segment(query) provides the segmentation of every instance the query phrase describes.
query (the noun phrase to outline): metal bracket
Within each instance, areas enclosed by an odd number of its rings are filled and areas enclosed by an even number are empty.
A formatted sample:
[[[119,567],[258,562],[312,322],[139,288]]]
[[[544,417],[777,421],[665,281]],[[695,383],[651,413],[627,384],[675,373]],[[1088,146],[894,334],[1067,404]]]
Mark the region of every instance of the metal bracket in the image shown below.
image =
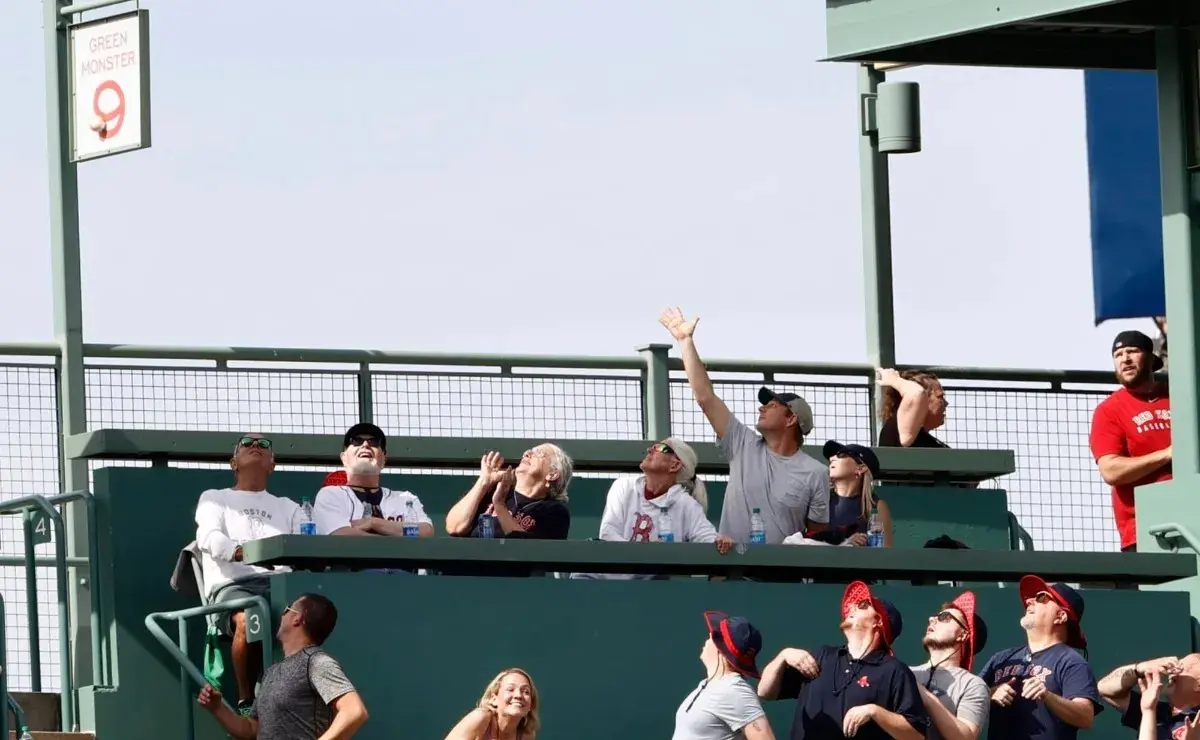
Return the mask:
[[[878,128],[876,108],[877,100],[877,94],[871,93],[864,93],[860,95],[860,128],[862,136],[877,133]]]
[[[1188,528],[1181,524],[1173,522],[1169,522],[1164,524],[1156,525],[1149,528],[1148,533],[1155,538],[1161,546],[1168,547],[1174,552],[1179,550],[1179,545],[1172,540],[1182,539],[1193,551],[1200,555],[1200,540]]]

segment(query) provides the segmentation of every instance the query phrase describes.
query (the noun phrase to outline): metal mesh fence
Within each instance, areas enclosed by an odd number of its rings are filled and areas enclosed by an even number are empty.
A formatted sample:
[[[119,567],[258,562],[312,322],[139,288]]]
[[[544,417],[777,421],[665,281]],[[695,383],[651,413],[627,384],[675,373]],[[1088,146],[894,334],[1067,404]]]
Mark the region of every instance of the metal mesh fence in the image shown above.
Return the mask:
[[[1112,389],[1097,386],[1062,390],[1045,384],[1020,385],[944,380],[950,407],[948,424],[936,434],[953,447],[1012,449],[1017,455],[1017,472],[994,483],[1008,490],[1010,507],[1034,537],[1039,549],[1115,550],[1108,491],[1096,472],[1086,446],[1092,408]],[[638,371],[469,371],[425,368],[411,371],[371,370],[372,404],[375,421],[395,435],[583,439],[640,439],[643,435],[643,379]],[[306,367],[216,367],[190,362],[185,365],[90,364],[86,371],[88,427],[338,434],[360,419],[358,370]],[[54,364],[32,361],[0,364],[0,500],[26,495],[60,493]],[[769,386],[802,394],[815,409],[816,425],[811,441],[869,442],[871,390],[866,378],[775,375]],[[0,588],[8,609],[9,678],[12,689],[28,689],[31,684],[23,567],[0,564]],[[53,568],[38,569],[44,689],[58,689],[58,657]],[[674,434],[690,440],[710,441],[714,438],[683,377],[676,373],[668,385]],[[715,389],[737,416],[750,425],[756,419],[761,378],[749,373],[714,377]],[[19,517],[1,517],[0,557],[23,555]],[[455,475],[475,470],[408,468],[394,472]],[[321,466],[280,466],[279,470],[331,470]],[[179,463],[183,467],[224,467],[206,463]],[[51,556],[53,545],[42,545],[37,554]]]

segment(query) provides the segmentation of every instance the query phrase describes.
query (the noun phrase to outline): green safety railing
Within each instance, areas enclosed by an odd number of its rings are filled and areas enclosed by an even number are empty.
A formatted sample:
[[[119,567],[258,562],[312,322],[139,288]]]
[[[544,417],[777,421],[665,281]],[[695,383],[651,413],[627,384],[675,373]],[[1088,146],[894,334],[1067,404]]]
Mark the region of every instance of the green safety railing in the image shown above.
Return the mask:
[[[31,737],[27,716],[24,710],[12,695],[5,692],[9,711],[11,711],[16,721],[16,731],[18,740],[25,740]],[[7,713],[2,724],[0,722],[0,730],[6,738],[8,734],[7,721]]]
[[[274,645],[269,606],[262,596],[253,596],[224,602],[169,612],[159,612],[146,615],[145,625],[155,638],[179,664],[181,690],[184,703],[184,740],[194,740],[194,700],[193,686],[200,687],[208,683],[203,673],[187,656],[188,634],[187,619],[242,610],[246,615],[247,642],[252,643],[263,642],[264,667],[274,664]],[[158,621],[173,621],[177,623],[177,638],[173,642],[160,625]],[[222,697],[222,702],[233,712],[233,707]]]
[[[77,717],[75,705],[75,690],[70,657],[70,614],[65,525],[56,505],[83,500],[87,512],[91,611],[90,622],[93,636],[91,643],[93,683],[103,685],[105,649],[100,627],[100,585],[98,581],[98,563],[94,499],[88,491],[76,491],[48,498],[38,495],[23,497],[0,503],[0,514],[21,513],[23,518],[27,602],[32,688],[35,692],[41,691],[40,629],[38,611],[37,561],[35,547],[38,539],[54,541],[58,613],[59,651],[62,706],[62,725],[65,731],[77,727]],[[50,538],[49,527],[54,529]]]

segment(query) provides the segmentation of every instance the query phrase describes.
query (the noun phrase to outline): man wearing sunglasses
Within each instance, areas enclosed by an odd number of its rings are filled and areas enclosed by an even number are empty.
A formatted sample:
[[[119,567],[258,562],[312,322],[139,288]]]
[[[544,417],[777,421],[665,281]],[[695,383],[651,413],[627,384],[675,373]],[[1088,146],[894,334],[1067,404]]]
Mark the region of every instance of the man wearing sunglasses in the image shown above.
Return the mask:
[[[380,475],[387,462],[387,441],[383,431],[376,425],[364,422],[352,426],[344,435],[341,459],[345,472],[345,485],[325,485],[317,494],[312,511],[318,534],[357,536],[404,536],[405,524],[417,523],[419,537],[432,537],[434,533],[432,521],[426,514],[418,497],[409,491],[394,491],[380,486]]]
[[[1025,609],[1020,622],[1027,635],[1027,644],[992,655],[979,675],[990,688],[991,701],[988,738],[992,740],[1075,740],[1079,729],[1091,729],[1095,715],[1102,710],[1096,679],[1085,657],[1087,642],[1081,627],[1085,601],[1076,590],[1065,584],[1048,584],[1039,576],[1027,575],[1020,580],[1019,593]]]
[[[288,570],[283,567],[268,569],[242,562],[242,547],[245,542],[292,533],[298,522],[299,505],[287,498],[274,496],[266,490],[267,482],[275,464],[271,440],[261,434],[251,433],[240,436],[235,442],[230,463],[236,481],[231,488],[204,491],[200,496],[195,515],[197,527],[196,542],[201,554],[201,565],[210,603],[219,603],[254,596],[268,596],[270,575]],[[235,612],[219,619],[218,626],[233,640],[231,649],[238,692],[238,709],[247,712],[253,700],[254,682],[262,669],[261,645],[248,645],[244,613]]]
[[[976,598],[973,592],[965,591],[950,602],[945,603],[937,613],[931,616],[922,642],[929,655],[929,661],[912,669],[920,690],[922,702],[932,721],[927,740],[976,740],[989,719],[989,689],[982,679],[972,674],[973,660],[986,644],[987,632],[986,624],[976,611]]]
[[[924,740],[929,723],[913,672],[893,655],[892,646],[901,633],[903,624],[900,612],[892,603],[874,597],[865,582],[857,581],[846,587],[841,604],[841,628],[846,639],[844,647],[824,646],[814,652],[793,648],[785,649],[763,669],[757,694],[764,699],[797,699],[790,737],[794,740],[841,740],[847,736],[862,740]]]

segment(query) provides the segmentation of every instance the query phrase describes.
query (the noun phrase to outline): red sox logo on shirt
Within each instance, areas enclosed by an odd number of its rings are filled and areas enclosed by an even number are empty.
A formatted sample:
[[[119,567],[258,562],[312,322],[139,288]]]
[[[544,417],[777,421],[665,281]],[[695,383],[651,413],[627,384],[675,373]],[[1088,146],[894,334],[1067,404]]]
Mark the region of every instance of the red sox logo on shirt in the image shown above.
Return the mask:
[[[1048,667],[1034,664],[1016,663],[1001,668],[995,671],[991,685],[996,686],[1011,678],[1018,677],[1040,677],[1045,681],[1049,681],[1054,672]]]
[[[869,688],[870,684],[869,680],[867,676],[863,675],[857,681],[857,686],[864,688]]]
[[[653,521],[650,516],[639,512],[636,516],[633,526],[630,541],[635,542],[649,542],[651,539],[651,534],[653,527]]]
[[[1131,420],[1136,428],[1137,433],[1141,434],[1147,431],[1169,431],[1171,428],[1171,413],[1170,409],[1157,409],[1151,410],[1147,409],[1133,416]]]
[[[526,532],[530,532],[534,531],[536,524],[536,520],[527,514],[523,513],[514,513],[513,518],[522,530]],[[490,504],[484,514],[495,516],[495,509],[494,504]]]

